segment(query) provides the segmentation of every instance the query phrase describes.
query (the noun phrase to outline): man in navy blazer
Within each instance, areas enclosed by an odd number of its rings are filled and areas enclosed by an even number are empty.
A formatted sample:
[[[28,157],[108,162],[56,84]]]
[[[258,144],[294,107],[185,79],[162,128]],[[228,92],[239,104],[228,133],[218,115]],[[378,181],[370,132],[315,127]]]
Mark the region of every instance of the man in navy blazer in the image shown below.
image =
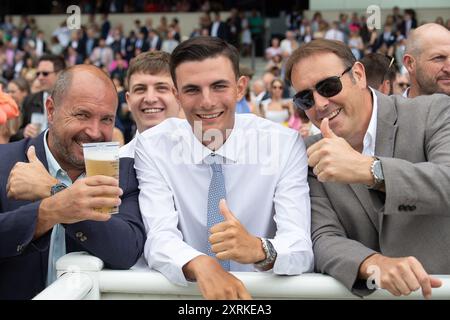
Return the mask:
[[[0,166],[0,299],[30,299],[46,287],[49,251],[54,226],[61,225],[65,227],[66,252],[87,251],[103,260],[107,268],[118,269],[128,269],[134,264],[142,253],[145,239],[145,231],[140,214],[138,202],[138,187],[132,158],[121,158],[119,183],[115,178],[103,176],[84,177],[84,161],[81,143],[107,141],[111,140],[117,103],[117,95],[112,82],[101,70],[93,66],[79,65],[63,71],[59,77],[52,95],[46,102],[48,114],[49,129],[34,139],[27,139],[0,146],[1,161]],[[112,215],[97,212],[93,208],[110,207],[119,205],[119,213]],[[61,181],[69,181],[69,187],[61,186]]]

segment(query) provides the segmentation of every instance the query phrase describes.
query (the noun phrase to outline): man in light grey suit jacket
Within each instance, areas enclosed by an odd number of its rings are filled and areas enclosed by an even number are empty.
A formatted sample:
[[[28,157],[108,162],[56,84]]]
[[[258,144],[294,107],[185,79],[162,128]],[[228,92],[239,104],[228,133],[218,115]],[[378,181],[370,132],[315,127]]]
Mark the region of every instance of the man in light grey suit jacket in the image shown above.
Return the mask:
[[[426,298],[430,298],[432,288],[441,286],[441,282],[428,274],[450,274],[450,160],[450,97],[438,94],[408,100],[398,96],[388,97],[367,87],[363,65],[355,60],[348,48],[339,42],[326,40],[315,40],[301,47],[293,53],[287,65],[287,77],[298,92],[294,98],[295,105],[304,110],[315,126],[321,128],[322,134],[307,139],[309,163],[309,179],[312,208],[312,235],[316,266],[316,270],[333,276],[358,295],[369,294],[370,280],[375,279],[377,285],[388,290],[395,295],[406,295],[420,288]]]

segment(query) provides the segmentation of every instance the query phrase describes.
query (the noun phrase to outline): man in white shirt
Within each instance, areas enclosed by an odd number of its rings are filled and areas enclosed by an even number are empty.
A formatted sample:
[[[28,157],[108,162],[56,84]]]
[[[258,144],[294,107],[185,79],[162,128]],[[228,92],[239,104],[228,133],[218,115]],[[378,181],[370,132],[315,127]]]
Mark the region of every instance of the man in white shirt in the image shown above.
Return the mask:
[[[170,54],[161,51],[143,52],[131,60],[127,73],[128,90],[126,96],[128,107],[136,123],[137,129],[136,136],[127,144],[120,149],[120,156],[134,158],[134,152],[137,136],[146,130],[157,125],[164,120],[171,117],[177,117],[180,111],[180,107],[173,93],[174,86],[169,67]]]
[[[429,95],[435,93],[441,93],[450,95],[450,31],[438,24],[434,23],[429,23],[421,26],[411,32],[407,40],[403,63],[409,73],[411,86],[405,94],[408,98],[412,98],[422,95]]]
[[[312,271],[313,259],[310,236],[310,207],[309,190],[306,180],[307,168],[305,148],[302,140],[296,132],[250,114],[235,115],[236,103],[244,94],[247,83],[246,77],[239,77],[239,55],[235,48],[219,38],[195,37],[180,44],[172,54],[170,66],[176,89],[176,95],[188,121],[171,118],[140,135],[136,143],[135,165],[140,186],[140,205],[147,230],[147,238],[144,253],[150,267],[159,271],[175,284],[186,285],[188,280],[196,280],[203,297],[210,299],[248,299],[250,295],[240,280],[227,271],[242,271],[271,270],[276,274],[289,275]]]

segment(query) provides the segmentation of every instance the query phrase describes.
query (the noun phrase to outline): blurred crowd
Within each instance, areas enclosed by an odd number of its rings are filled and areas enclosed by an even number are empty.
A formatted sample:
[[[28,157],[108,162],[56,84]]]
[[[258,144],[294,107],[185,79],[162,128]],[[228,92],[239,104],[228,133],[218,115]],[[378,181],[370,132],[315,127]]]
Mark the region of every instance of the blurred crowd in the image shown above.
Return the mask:
[[[143,21],[136,19],[132,30],[124,30],[123,24],[112,25],[107,14],[89,16],[89,21],[77,30],[68,30],[65,19],[49,36],[40,29],[33,17],[23,16],[16,24],[8,15],[0,26],[0,89],[10,94],[23,112],[27,96],[44,91],[50,93],[52,84],[51,73],[57,71],[52,61],[50,68],[39,69],[39,62],[42,57],[49,54],[62,58],[64,67],[80,64],[93,64],[103,69],[113,79],[119,94],[119,103],[116,126],[121,135],[120,140],[126,143],[132,139],[136,127],[126,103],[125,94],[127,86],[125,79],[130,60],[142,52],[151,51],[162,51],[170,53],[185,39],[201,35],[217,36],[236,46],[243,57],[249,56],[254,48],[257,56],[265,58],[264,70],[251,70],[243,65],[241,72],[250,79],[247,95],[238,105],[237,112],[252,112],[300,131],[305,135],[316,133],[317,129],[310,125],[308,119],[302,111],[292,107],[293,93],[289,83],[284,80],[285,64],[292,52],[302,44],[320,38],[342,41],[349,46],[356,59],[361,59],[375,53],[386,56],[391,78],[391,94],[402,94],[409,85],[408,72],[402,63],[406,41],[410,32],[426,21],[419,21],[414,10],[395,7],[387,17],[379,30],[367,24],[367,16],[341,13],[334,22],[323,19],[321,12],[316,12],[309,20],[300,11],[294,10],[286,16],[286,30],[284,36],[274,35],[270,30],[266,30],[264,18],[257,10],[246,12],[233,8],[226,19],[222,18],[218,10],[223,9],[217,3],[206,1],[153,1],[142,10],[150,12],[173,11],[179,12],[197,10],[203,11],[195,29],[182,32],[177,18],[168,19],[165,15],[155,22],[150,16]],[[127,1],[109,1],[96,3],[105,3],[110,7],[91,9],[92,2],[86,1],[80,4],[85,12],[105,11],[116,12],[126,12]],[[16,120],[9,133],[14,141],[31,133],[25,129],[31,118],[31,114]],[[434,22],[450,29],[450,21],[438,16]]]

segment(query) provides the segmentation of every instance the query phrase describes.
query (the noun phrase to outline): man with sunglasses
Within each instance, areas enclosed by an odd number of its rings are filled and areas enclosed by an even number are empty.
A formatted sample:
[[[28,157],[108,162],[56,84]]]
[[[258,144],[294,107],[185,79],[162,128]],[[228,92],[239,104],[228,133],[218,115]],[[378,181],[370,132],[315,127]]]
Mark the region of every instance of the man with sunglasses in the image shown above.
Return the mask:
[[[421,95],[429,95],[435,93],[443,93],[450,96],[450,31],[438,24],[434,23],[429,23],[419,27],[410,33],[407,42],[403,63],[409,73],[411,82],[411,86],[405,94],[406,97],[411,98]]]
[[[295,107],[303,109],[314,124],[321,129],[322,134],[306,139],[308,157],[310,190],[312,214],[312,236],[317,270],[335,277],[356,294],[367,295],[373,287],[371,280],[396,296],[407,295],[420,288],[426,298],[430,298],[432,288],[439,287],[442,282],[428,274],[450,274],[450,257],[447,253],[450,246],[450,128],[450,98],[445,95],[426,96],[415,99],[404,99],[398,96],[387,96],[368,87],[364,67],[361,63],[356,61],[349,48],[340,42],[320,39],[308,43],[294,52],[287,64],[287,76],[297,93],[294,98]]]
[[[46,119],[44,104],[53,89],[60,71],[64,70],[66,66],[63,57],[50,54],[46,54],[41,56],[38,63],[36,75],[40,85],[41,91],[30,95],[25,98],[23,105],[22,116],[23,114],[23,122],[17,134],[11,139],[14,141],[26,138],[35,138],[41,133],[36,125],[31,123],[32,114],[37,113],[44,114],[43,118]],[[47,128],[45,124],[41,126],[41,132]]]

